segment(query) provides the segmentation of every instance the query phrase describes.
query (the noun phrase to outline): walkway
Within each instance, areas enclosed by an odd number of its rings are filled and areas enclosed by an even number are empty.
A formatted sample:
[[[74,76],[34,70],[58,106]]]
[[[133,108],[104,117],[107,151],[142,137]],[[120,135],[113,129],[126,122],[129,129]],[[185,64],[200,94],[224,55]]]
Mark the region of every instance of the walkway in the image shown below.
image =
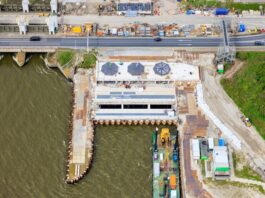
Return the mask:
[[[232,182],[233,181],[234,181],[242,183],[249,184],[259,185],[263,187],[264,190],[265,188],[265,183],[263,182],[258,181],[254,180],[246,179],[244,178],[232,177],[230,178]]]
[[[69,168],[66,181],[69,183],[73,183],[81,179],[88,170],[91,164],[92,160],[94,130],[93,129],[93,124],[90,117],[90,113],[91,107],[90,108],[91,100],[90,84],[91,74],[89,70],[79,69],[74,76],[74,95],[75,99],[73,107],[73,115],[72,113],[73,118],[72,123],[73,127],[72,132],[72,139],[70,142],[70,151],[69,156],[70,157],[69,164]]]

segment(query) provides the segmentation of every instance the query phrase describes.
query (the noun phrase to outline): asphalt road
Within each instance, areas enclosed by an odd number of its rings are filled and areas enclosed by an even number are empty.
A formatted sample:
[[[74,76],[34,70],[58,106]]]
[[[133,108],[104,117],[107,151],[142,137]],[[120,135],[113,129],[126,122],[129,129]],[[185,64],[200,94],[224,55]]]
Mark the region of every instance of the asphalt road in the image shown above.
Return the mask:
[[[104,37],[90,37],[88,40],[89,47],[217,47],[223,45],[223,38],[203,38],[205,37],[197,38],[163,38],[161,42],[156,42],[153,38],[143,37],[135,38],[130,38],[122,37],[124,38]],[[0,46],[3,47],[50,47],[81,48],[86,48],[87,44],[87,38],[81,37],[61,37],[54,38],[48,37],[44,38],[44,37],[39,41],[30,41],[29,38],[0,38]],[[258,35],[233,37],[230,38],[230,46],[254,46],[254,42],[258,40],[265,40],[265,34]]]

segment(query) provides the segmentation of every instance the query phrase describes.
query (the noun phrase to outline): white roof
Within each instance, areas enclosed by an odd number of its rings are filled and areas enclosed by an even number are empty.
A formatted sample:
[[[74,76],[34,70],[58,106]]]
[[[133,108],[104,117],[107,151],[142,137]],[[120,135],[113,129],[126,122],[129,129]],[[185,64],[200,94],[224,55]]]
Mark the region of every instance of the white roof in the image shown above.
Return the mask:
[[[118,73],[112,76],[105,75],[101,70],[102,66],[107,62],[98,62],[97,67],[97,81],[199,81],[199,71],[197,66],[190,65],[182,63],[168,63],[171,69],[171,70],[168,75],[163,75],[163,76],[155,74],[155,73],[153,69],[154,65],[162,61],[157,61],[159,62],[140,62],[145,68],[144,67],[144,72],[142,75],[138,76],[134,76],[127,72],[127,67],[133,62],[124,62],[121,66],[119,62],[114,62],[118,67]]]
[[[115,85],[115,87],[106,86],[102,85],[98,85],[95,90],[95,102],[98,103],[103,103],[101,102],[108,103],[118,102],[120,103],[133,102],[133,104],[135,104],[139,102],[142,103],[163,104],[174,103],[176,102],[176,98],[175,91],[174,87],[152,86],[145,86],[144,88],[139,86],[137,87],[132,87],[129,89],[124,88],[124,86],[119,85]]]
[[[208,143],[209,149],[214,149],[214,139],[212,138],[208,138]]]
[[[199,159],[200,157],[200,153],[199,140],[197,139],[192,139],[192,149],[193,159]]]
[[[177,198],[177,191],[175,190],[171,190],[170,193],[170,198]]]
[[[154,165],[153,170],[154,168],[153,173],[154,173],[154,177],[158,177],[160,174],[160,167],[159,162],[155,162]]]
[[[215,168],[222,167],[229,167],[228,156],[227,147],[225,146],[215,146],[213,152],[214,166]]]

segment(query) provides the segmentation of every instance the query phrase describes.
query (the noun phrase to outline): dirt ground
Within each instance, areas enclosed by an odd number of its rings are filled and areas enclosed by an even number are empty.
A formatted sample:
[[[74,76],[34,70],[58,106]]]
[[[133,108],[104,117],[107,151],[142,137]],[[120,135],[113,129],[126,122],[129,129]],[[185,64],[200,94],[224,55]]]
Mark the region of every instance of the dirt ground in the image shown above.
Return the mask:
[[[223,77],[229,79],[231,79],[238,70],[239,70],[242,66],[243,68],[244,62],[237,60],[235,61],[235,65],[232,66],[231,69],[230,69],[226,72],[225,73]]]
[[[69,3],[65,5],[64,6],[64,14],[69,14],[82,15],[87,14],[98,15],[98,11],[97,9],[98,5],[100,5],[107,6],[112,5],[111,0],[87,0],[86,3]]]
[[[105,6],[111,5],[111,0],[87,0],[86,3],[68,4],[64,7],[65,14],[75,14],[79,15],[88,14],[93,14],[97,15],[98,14],[97,7],[98,4]],[[175,15],[179,13],[179,7],[177,4],[176,0],[155,0],[154,3],[154,10],[158,10],[158,13],[154,14],[157,15],[166,15],[164,16],[171,15]],[[110,13],[114,15],[117,13],[115,12]],[[102,14],[106,14],[105,12]],[[33,1],[35,0],[31,0]]]
[[[178,14],[179,8],[177,5],[177,4],[176,0],[158,0],[157,3],[155,1],[154,8],[159,7],[159,11],[160,15],[174,15]]]
[[[214,197],[219,198],[264,198],[265,195],[256,190],[255,190],[251,188],[239,187],[228,185],[217,186],[212,184],[208,184],[210,185],[207,185],[207,190],[213,195],[217,195]]]
[[[249,164],[254,170],[258,171],[265,176],[265,169],[264,171],[265,164],[264,159],[265,147],[265,143],[257,132],[254,127],[246,127],[240,118],[241,113],[238,108],[231,99],[224,91],[219,81],[221,79],[217,78],[217,79],[210,75],[209,71],[203,71],[203,82],[204,94],[205,100],[214,114],[218,116],[221,121],[238,137],[242,144],[242,148],[241,151],[244,155]]]

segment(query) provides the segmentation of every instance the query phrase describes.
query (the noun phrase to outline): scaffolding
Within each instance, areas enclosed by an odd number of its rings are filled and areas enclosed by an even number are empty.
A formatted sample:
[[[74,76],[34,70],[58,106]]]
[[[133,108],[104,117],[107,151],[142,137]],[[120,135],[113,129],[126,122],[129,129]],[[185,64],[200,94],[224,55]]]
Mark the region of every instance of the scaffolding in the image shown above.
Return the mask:
[[[223,19],[221,22],[221,28],[223,32],[223,45],[218,48],[216,58],[216,64],[233,63],[235,59],[236,51],[236,50],[234,46],[230,46],[228,30],[230,28],[231,24],[231,22]]]

